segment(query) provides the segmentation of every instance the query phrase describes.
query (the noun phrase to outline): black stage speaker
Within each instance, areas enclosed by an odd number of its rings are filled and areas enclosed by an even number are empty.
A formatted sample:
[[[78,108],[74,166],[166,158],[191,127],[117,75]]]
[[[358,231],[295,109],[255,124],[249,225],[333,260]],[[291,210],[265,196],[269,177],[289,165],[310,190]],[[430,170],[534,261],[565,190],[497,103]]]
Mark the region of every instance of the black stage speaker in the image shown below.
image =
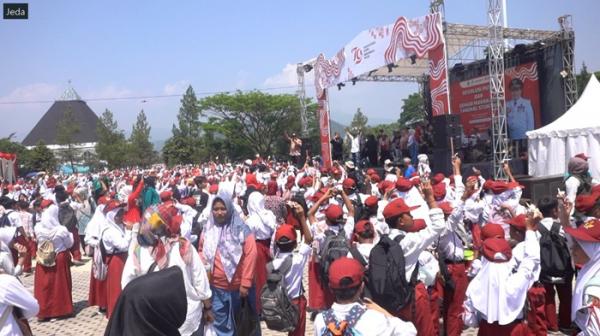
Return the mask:
[[[434,148],[450,148],[450,138],[454,138],[455,146],[460,145],[461,129],[460,120],[458,115],[452,114],[446,114],[444,115],[432,117]]]
[[[552,175],[554,176],[538,177],[531,177],[517,178],[518,182],[525,187],[523,191],[523,197],[529,200],[535,204],[543,197],[548,197],[552,198],[556,197],[558,187],[559,188],[563,188],[563,183],[564,175]]]

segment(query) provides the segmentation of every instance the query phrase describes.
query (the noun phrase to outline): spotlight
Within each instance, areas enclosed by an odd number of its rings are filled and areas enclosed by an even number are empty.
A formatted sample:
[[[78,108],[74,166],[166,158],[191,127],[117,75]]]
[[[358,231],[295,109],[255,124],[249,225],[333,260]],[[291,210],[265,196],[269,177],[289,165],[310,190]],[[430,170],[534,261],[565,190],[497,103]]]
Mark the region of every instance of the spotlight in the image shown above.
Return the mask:
[[[391,73],[393,70],[393,68],[397,68],[398,66],[398,65],[391,63],[387,65],[388,71],[388,73]]]
[[[568,76],[568,72],[567,71],[563,69],[564,70],[560,71],[559,75],[560,73],[560,75],[563,79],[567,77]]]
[[[369,70],[368,76],[373,76],[374,72],[375,74],[377,70],[371,70],[370,72]]]
[[[340,89],[346,85],[343,83],[339,83],[337,84],[338,90],[342,90]]]
[[[355,77],[351,79],[353,87],[355,84],[356,86],[356,82],[359,80],[357,79],[359,78]]]
[[[410,56],[411,64],[416,64],[416,60],[417,58],[416,54],[414,54]]]
[[[525,44],[517,44],[516,46],[515,44],[514,50],[513,48],[514,53],[521,55],[525,53],[527,50],[527,48]]]
[[[465,69],[464,65],[461,63],[456,63],[453,67],[453,71],[458,72],[463,72]]]
[[[314,67],[310,64],[305,64],[304,66],[303,64],[303,69],[305,73],[306,73],[310,72],[313,68]]]

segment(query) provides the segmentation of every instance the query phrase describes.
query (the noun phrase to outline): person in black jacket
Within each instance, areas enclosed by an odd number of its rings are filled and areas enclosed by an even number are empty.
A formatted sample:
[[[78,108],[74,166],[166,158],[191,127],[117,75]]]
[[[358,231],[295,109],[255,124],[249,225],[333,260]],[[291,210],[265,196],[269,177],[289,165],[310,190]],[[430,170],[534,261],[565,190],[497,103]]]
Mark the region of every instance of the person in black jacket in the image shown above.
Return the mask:
[[[343,159],[343,141],[338,132],[335,132],[333,139],[332,138],[331,143],[332,159],[335,161],[342,161]]]

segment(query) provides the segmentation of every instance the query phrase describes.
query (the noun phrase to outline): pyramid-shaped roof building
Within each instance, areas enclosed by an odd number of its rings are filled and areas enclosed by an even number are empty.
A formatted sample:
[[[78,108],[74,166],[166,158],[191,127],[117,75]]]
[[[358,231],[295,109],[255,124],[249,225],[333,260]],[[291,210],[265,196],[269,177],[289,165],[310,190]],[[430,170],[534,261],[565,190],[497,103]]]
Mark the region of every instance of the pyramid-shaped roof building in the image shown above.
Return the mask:
[[[79,126],[79,131],[73,137],[74,143],[94,143],[98,141],[98,137],[96,129],[99,118],[89,106],[81,98],[73,88],[69,85],[58,101],[57,99],[53,104],[24,139],[21,143],[25,146],[35,146],[41,140],[47,145],[58,145],[57,134],[58,126],[65,112],[70,109],[73,115],[74,120]]]

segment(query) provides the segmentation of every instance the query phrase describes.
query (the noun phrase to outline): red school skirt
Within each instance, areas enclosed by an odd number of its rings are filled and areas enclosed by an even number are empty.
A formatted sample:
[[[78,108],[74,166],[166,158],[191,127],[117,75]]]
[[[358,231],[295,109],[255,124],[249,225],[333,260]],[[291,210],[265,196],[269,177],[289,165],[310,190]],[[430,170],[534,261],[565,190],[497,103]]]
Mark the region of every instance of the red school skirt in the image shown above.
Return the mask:
[[[46,267],[37,263],[34,278],[34,296],[38,302],[40,309],[38,314],[38,318],[43,319],[67,316],[73,314],[72,289],[72,281],[70,269],[70,253],[68,250],[60,252],[56,256],[55,266],[51,267]]]
[[[114,254],[107,256],[108,273],[106,280],[107,315],[107,318],[111,319],[110,318],[121,292],[121,280],[124,267],[127,256],[127,252],[122,253]]]
[[[102,281],[96,279],[93,275],[93,271],[90,269],[90,280],[88,302],[89,306],[97,306],[102,309],[106,309],[107,305],[107,281],[106,279]]]

